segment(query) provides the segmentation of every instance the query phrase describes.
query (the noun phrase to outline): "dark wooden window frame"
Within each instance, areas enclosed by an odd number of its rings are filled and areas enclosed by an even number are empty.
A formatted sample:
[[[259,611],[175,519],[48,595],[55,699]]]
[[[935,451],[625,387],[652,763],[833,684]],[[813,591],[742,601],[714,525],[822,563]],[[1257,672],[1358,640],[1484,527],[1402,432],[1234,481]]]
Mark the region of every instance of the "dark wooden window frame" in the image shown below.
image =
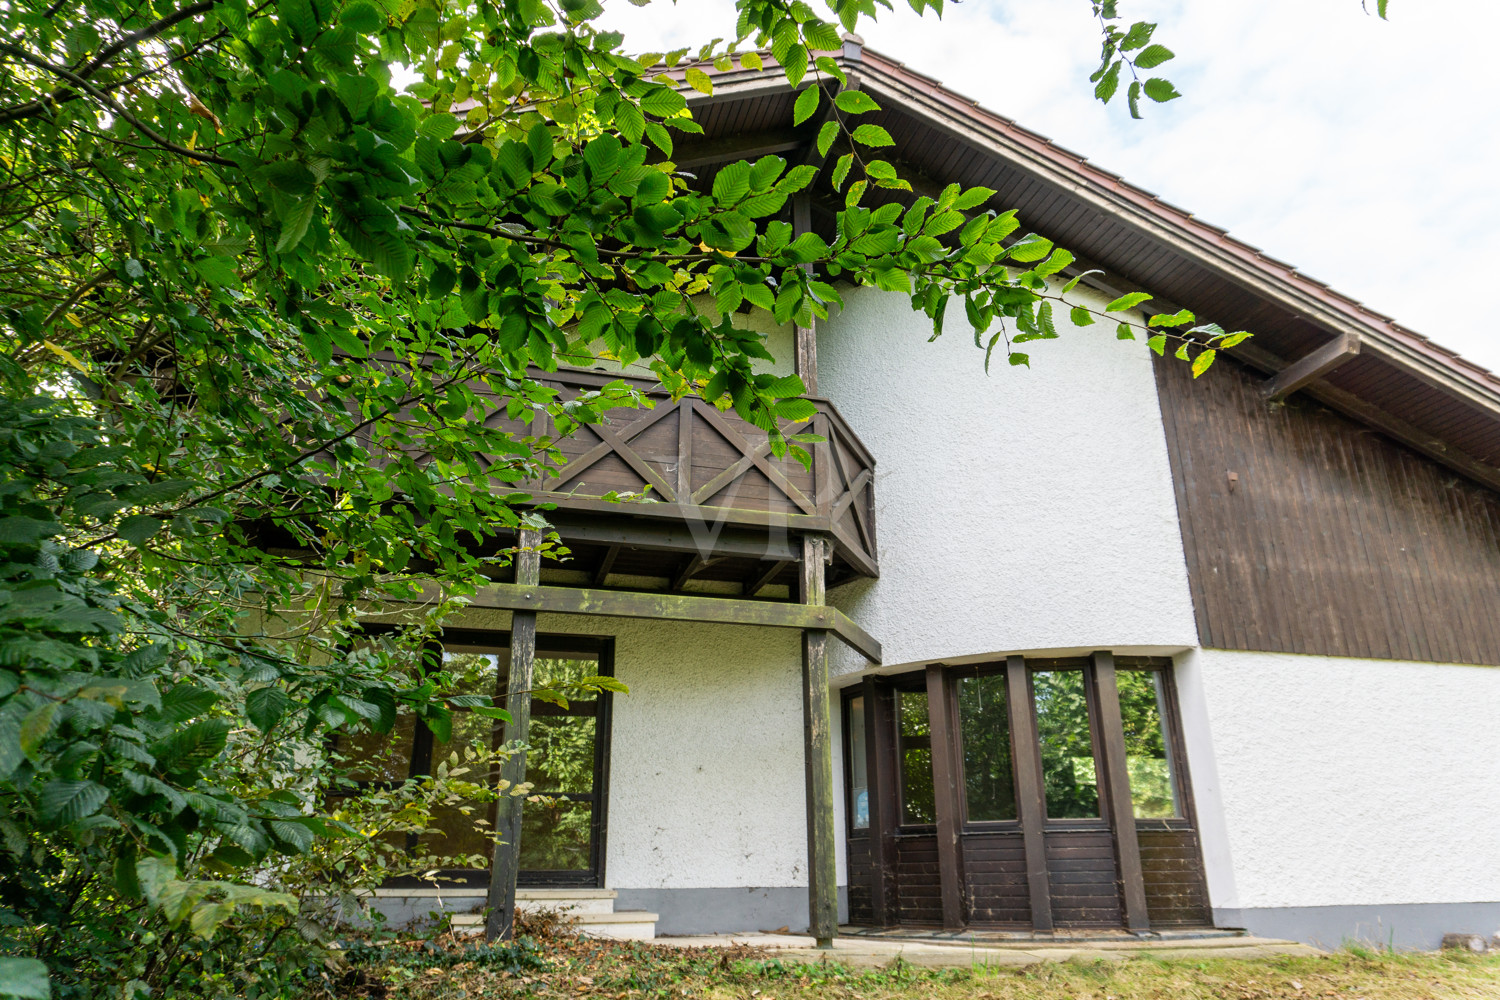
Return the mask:
[[[612,692],[604,691],[593,700],[593,711],[565,710],[549,703],[533,702],[532,714],[539,717],[588,716],[595,717],[595,769],[592,793],[549,793],[541,789],[536,793],[573,801],[588,801],[592,804],[590,831],[590,868],[586,871],[522,871],[519,884],[529,887],[601,887],[605,886],[612,715]],[[606,636],[547,633],[537,635],[537,657],[587,656],[596,659],[599,676],[614,677],[614,638]],[[446,629],[430,645],[423,657],[441,653],[445,641],[509,651],[511,639],[510,630]],[[414,730],[408,774],[411,778],[429,774],[432,766],[433,734],[426,724],[418,720]],[[487,885],[489,869],[451,869],[438,874],[449,885]],[[371,624],[363,627],[369,635],[390,634],[400,630],[399,625]],[[356,781],[351,783],[356,791],[397,785],[396,781]],[[391,887],[416,885],[415,879],[393,879]],[[505,691],[496,689],[497,703],[503,704]],[[416,848],[415,838],[409,838],[408,849]],[[495,809],[491,806],[489,819],[493,823]],[[424,664],[424,673],[437,663]]]
[[[1018,745],[1017,712],[1024,710],[1033,736],[1037,729],[1034,676],[1038,670],[1078,670],[1083,674],[1092,752],[1099,798],[1099,817],[1079,819],[1043,819],[1039,826],[1048,833],[1109,832],[1118,836],[1115,826],[1123,821],[1122,811],[1133,820],[1132,841],[1136,831],[1198,831],[1198,826],[1175,674],[1170,658],[1103,654],[1103,661],[1094,656],[1031,658],[1011,657],[1006,660],[953,667],[939,666],[941,684],[936,688],[925,670],[882,677],[842,691],[846,834],[851,839],[869,838],[872,859],[877,856],[876,845],[882,841],[933,837],[938,825],[904,823],[905,808],[899,797],[904,747],[897,699],[901,692],[929,691],[940,690],[944,693],[942,708],[949,712],[957,779],[958,836],[1025,832],[1022,820],[968,821],[956,693],[960,678],[996,674],[1012,678],[1015,671],[1024,678],[1025,706],[1018,706],[1014,683],[1007,684],[1007,714],[1011,725],[1013,770],[1020,812],[1021,783],[1019,755],[1027,750]],[[1115,672],[1150,672],[1160,679],[1163,728],[1178,816],[1170,818],[1135,818],[1130,801],[1115,809],[1118,777],[1110,778],[1100,705],[1101,685],[1114,685],[1102,673],[1111,662]],[[892,804],[871,802],[872,825],[866,830],[854,831],[849,723],[852,698],[867,697],[876,690],[888,691],[893,705],[885,719],[883,739],[877,727],[874,754],[883,743],[895,769]],[[877,867],[872,876],[875,880],[875,899],[894,898],[895,886]],[[895,921],[894,911],[876,904],[876,923],[890,927]],[[1144,927],[1144,906],[1137,902],[1131,911]],[[889,829],[876,829],[877,816],[888,815]],[[1044,928],[1050,930],[1052,917],[1046,914]],[[967,920],[967,900],[961,908]]]
[[[842,739],[841,746],[844,797],[845,833],[848,838],[857,839],[870,836],[871,826],[857,829],[854,824],[853,763],[853,734],[851,729],[852,703],[855,699],[864,697],[864,689],[858,685],[842,689],[840,706]],[[867,703],[866,712],[871,709]],[[871,778],[867,772],[867,782]]]

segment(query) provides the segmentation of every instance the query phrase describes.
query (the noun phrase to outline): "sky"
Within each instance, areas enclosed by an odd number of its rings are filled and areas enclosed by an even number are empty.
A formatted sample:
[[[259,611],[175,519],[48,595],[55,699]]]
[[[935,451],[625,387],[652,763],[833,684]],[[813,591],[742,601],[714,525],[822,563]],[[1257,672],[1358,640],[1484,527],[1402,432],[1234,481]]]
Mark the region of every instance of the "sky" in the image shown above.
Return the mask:
[[[859,29],[867,44],[1098,164],[1484,366],[1500,371],[1500,338],[1487,301],[1500,253],[1500,106],[1491,78],[1491,0],[1391,0],[1388,22],[1363,12],[1359,0],[1119,0],[1123,21],[1157,21],[1156,38],[1178,55],[1154,73],[1168,76],[1184,96],[1163,106],[1143,101],[1145,121],[1131,121],[1121,98],[1107,107],[1094,100],[1087,77],[1096,65],[1099,38],[1088,0],[971,0],[946,6],[943,18],[919,18],[900,0],[898,9]],[[628,51],[659,51],[732,34],[735,18],[730,0],[656,0],[645,7],[607,0],[604,23],[625,32]]]

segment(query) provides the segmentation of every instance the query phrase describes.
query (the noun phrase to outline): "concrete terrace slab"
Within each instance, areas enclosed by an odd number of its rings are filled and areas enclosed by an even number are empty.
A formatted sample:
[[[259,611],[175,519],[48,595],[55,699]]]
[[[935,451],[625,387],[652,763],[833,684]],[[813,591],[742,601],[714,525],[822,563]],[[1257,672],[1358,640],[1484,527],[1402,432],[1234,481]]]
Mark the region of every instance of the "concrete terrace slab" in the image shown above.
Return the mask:
[[[1297,942],[1241,936],[1152,939],[1129,939],[1122,937],[1059,937],[1048,941],[1039,938],[973,941],[950,938],[848,935],[835,939],[833,950],[818,950],[813,939],[803,935],[763,933],[724,934],[657,938],[653,943],[670,947],[727,947],[741,945],[766,949],[779,959],[811,962],[830,961],[854,968],[883,967],[898,957],[914,965],[927,967],[1022,966],[1044,962],[1083,961],[1124,961],[1134,957],[1259,959],[1287,955],[1311,956],[1323,953],[1318,949]]]

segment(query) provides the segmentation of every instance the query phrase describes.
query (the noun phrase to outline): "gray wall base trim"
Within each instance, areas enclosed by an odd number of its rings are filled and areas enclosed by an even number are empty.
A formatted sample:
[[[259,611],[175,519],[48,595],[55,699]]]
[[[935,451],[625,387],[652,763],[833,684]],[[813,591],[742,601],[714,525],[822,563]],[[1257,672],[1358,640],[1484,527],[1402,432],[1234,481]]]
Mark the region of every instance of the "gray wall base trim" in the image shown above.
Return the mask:
[[[1326,948],[1336,948],[1349,942],[1401,949],[1437,949],[1445,933],[1472,933],[1487,936],[1500,932],[1500,901],[1463,903],[1434,903],[1227,909],[1214,908],[1214,922],[1216,927],[1241,927],[1258,936],[1296,940]]]
[[[775,930],[785,926],[798,934],[807,930],[809,919],[808,890],[804,887],[649,888],[614,887],[617,893],[615,910],[643,910],[658,913],[657,935],[678,935]],[[847,887],[839,886],[839,922],[847,921],[848,906]]]

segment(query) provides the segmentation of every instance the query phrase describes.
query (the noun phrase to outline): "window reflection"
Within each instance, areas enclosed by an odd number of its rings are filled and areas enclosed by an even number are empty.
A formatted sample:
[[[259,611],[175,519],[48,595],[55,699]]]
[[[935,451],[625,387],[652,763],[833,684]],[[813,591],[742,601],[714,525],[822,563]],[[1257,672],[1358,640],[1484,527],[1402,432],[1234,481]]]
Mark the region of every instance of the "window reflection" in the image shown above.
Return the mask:
[[[925,691],[900,691],[897,695],[899,723],[899,750],[901,762],[902,823],[927,824],[935,822],[935,806],[931,740],[928,716],[928,699]]]
[[[998,673],[960,679],[958,687],[958,697],[963,757],[967,819],[973,822],[1011,820],[1017,817],[1012,761],[1005,674]]]
[[[1126,747],[1126,758],[1134,815],[1138,818],[1173,818],[1181,815],[1164,725],[1165,711],[1162,673],[1155,670],[1120,670],[1118,676],[1119,701]]]
[[[1097,772],[1094,760],[1084,674],[1083,670],[1044,670],[1033,672],[1032,677],[1047,815],[1048,819],[1073,819],[1096,818],[1100,816]]]
[[[869,785],[867,769],[867,747],[865,729],[865,704],[863,696],[856,696],[849,701],[849,737],[847,741],[850,757],[849,763],[850,783],[851,825],[853,829],[862,830],[869,828]]]

